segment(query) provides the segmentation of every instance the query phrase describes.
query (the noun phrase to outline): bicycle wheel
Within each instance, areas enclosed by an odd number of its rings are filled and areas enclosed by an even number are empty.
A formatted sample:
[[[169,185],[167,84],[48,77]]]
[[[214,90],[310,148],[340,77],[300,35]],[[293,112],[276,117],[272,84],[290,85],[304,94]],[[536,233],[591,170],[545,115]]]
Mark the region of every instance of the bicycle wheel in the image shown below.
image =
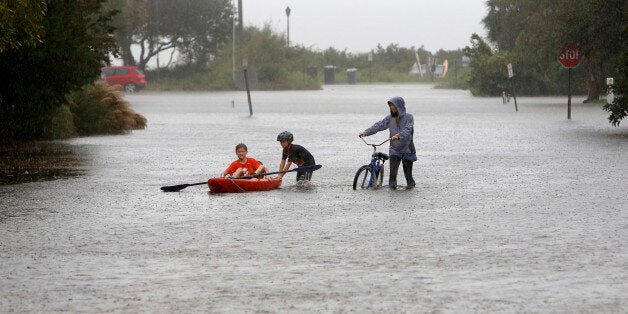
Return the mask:
[[[365,165],[361,167],[360,167],[358,171],[356,172],[353,183],[353,189],[356,190],[358,186],[362,189],[366,189],[369,188],[370,183],[373,178],[373,172],[370,166],[369,165]]]

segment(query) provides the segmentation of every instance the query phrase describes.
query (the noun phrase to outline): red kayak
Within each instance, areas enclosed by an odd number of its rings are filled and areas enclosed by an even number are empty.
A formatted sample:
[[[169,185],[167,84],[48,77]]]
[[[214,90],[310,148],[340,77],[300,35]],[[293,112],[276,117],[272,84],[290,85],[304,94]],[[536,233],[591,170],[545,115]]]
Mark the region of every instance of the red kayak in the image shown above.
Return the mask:
[[[212,193],[232,193],[256,191],[266,191],[276,189],[280,187],[282,180],[277,178],[259,178],[241,179],[235,178],[218,177],[208,179],[208,185]]]

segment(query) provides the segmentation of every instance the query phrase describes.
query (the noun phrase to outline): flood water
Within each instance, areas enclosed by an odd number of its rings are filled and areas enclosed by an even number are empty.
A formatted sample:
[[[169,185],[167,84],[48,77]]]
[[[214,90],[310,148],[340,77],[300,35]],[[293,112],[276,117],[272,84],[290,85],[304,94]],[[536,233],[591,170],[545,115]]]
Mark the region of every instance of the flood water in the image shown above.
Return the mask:
[[[57,142],[71,149],[82,162],[77,168],[79,175],[56,180],[0,186],[0,311],[38,312],[69,311],[102,312],[478,312],[628,312],[628,126],[612,127],[600,105],[582,104],[583,97],[573,98],[572,120],[567,120],[566,97],[518,98],[519,113],[499,98],[473,98],[468,91],[438,90],[426,85],[326,86],[323,91],[252,92],[253,116],[249,116],[246,92],[187,93],[143,92],[127,96],[134,110],[148,118],[148,128],[125,135],[80,138]],[[356,169],[369,162],[371,151],[356,135],[388,113],[387,98],[404,96],[408,112],[414,115],[418,160],[414,165],[415,189],[353,191],[351,185]],[[160,191],[160,186],[201,182],[218,175],[235,158],[235,144],[246,142],[250,154],[276,172],[282,152],[275,136],[286,129],[294,134],[295,142],[309,149],[323,167],[314,173],[312,189],[297,188],[293,174],[287,174],[279,191],[233,194],[210,194],[207,185],[193,186],[172,194]],[[383,133],[366,138],[377,143],[388,136]],[[400,168],[399,183],[405,184]]]

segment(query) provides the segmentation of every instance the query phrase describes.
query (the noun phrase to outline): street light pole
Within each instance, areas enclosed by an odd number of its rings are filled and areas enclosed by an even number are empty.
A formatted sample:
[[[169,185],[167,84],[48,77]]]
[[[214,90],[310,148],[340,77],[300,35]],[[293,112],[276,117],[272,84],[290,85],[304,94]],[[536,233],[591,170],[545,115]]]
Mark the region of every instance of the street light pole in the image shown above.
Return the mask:
[[[236,27],[235,8],[235,4],[232,0],[232,11],[233,9],[234,13],[232,16],[232,79],[235,83],[236,76],[235,78],[235,60],[236,40]]]
[[[240,42],[243,42],[243,9],[242,0],[238,0],[238,38]]]
[[[289,18],[291,11],[290,7],[288,5],[285,10],[287,18],[287,46],[289,49],[290,43],[290,39],[289,33],[290,35],[289,26]]]

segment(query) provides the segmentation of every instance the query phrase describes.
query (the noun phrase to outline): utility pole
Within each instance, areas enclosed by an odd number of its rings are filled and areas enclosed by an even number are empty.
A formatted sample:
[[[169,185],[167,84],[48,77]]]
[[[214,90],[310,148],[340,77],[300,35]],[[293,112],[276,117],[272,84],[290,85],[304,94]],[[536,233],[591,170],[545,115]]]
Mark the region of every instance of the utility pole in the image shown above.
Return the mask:
[[[236,42],[236,28],[235,13],[234,11],[234,15],[232,15],[232,79],[235,83],[236,76],[235,75],[235,62]],[[235,11],[235,6],[232,0],[231,5],[232,3],[232,9]]]
[[[291,11],[290,7],[288,5],[285,10],[287,18],[287,46],[289,49],[290,45],[290,31],[289,27],[290,23],[289,22],[289,18]]]
[[[238,37],[240,41],[241,42],[242,42],[243,36],[243,9],[242,0],[238,0]]]

